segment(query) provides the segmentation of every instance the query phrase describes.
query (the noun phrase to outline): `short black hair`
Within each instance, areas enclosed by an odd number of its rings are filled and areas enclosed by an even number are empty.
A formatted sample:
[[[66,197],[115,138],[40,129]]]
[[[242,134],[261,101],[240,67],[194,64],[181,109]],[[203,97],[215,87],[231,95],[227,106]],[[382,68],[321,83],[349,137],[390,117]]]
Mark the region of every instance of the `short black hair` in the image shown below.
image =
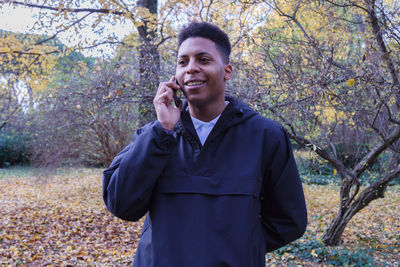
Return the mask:
[[[231,46],[228,35],[218,27],[212,24],[205,22],[191,22],[179,32],[178,37],[178,49],[185,40],[189,38],[198,37],[202,37],[208,39],[212,41],[216,44],[217,49],[220,51],[223,56],[225,63],[229,63],[229,59],[231,51]]]

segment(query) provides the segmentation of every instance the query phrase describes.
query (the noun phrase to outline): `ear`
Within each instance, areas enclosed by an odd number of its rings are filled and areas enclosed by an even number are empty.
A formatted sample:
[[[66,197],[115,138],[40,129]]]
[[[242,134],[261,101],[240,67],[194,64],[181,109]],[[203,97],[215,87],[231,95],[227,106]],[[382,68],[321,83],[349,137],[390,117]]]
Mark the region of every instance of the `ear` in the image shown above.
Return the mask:
[[[232,67],[230,64],[228,64],[224,66],[224,80],[226,81],[231,79],[232,77],[233,68]]]

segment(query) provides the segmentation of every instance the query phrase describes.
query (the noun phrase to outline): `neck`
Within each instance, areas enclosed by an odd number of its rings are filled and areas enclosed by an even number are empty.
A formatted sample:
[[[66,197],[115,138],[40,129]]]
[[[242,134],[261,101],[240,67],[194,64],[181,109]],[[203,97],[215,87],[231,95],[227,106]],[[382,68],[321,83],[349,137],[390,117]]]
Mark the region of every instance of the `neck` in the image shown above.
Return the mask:
[[[215,103],[210,103],[206,105],[201,105],[201,106],[188,103],[190,115],[202,121],[207,122],[211,121],[212,120],[222,113],[226,106],[225,99],[222,100]]]

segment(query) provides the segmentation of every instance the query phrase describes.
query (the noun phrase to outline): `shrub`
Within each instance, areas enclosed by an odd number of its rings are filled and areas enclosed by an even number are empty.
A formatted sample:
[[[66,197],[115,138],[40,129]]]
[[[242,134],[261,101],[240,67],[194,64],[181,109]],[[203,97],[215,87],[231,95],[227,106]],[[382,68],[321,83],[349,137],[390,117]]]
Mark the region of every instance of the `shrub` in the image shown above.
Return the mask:
[[[4,132],[0,134],[0,167],[8,167],[12,165],[21,164],[25,164],[29,163],[26,148],[27,137],[21,133]]]
[[[301,258],[318,263],[322,263],[331,266],[374,266],[374,262],[373,257],[369,255],[372,252],[367,249],[363,249],[359,248],[355,250],[350,250],[346,248],[333,247],[333,248],[326,247],[322,242],[315,240],[311,240],[306,242],[301,242],[297,241],[274,252],[278,254],[283,254],[288,252],[297,257]]]

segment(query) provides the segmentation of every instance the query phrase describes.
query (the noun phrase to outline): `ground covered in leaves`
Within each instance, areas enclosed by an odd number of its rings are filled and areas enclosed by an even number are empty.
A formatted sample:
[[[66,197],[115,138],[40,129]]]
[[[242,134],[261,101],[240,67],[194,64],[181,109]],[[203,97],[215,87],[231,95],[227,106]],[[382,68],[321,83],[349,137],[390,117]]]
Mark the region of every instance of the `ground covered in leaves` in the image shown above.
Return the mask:
[[[105,209],[101,194],[101,169],[72,169],[50,170],[16,169],[0,170],[0,266],[127,266],[131,265],[141,230],[141,222],[125,222],[114,217]],[[400,186],[390,186],[384,199],[379,199],[362,211],[350,222],[343,235],[343,245],[333,248],[326,248],[320,241],[323,231],[334,216],[338,202],[338,187],[333,185],[304,185],[309,214],[309,224],[306,234],[296,242],[266,256],[268,266],[322,266],[329,265],[346,266],[398,266],[400,261]]]

